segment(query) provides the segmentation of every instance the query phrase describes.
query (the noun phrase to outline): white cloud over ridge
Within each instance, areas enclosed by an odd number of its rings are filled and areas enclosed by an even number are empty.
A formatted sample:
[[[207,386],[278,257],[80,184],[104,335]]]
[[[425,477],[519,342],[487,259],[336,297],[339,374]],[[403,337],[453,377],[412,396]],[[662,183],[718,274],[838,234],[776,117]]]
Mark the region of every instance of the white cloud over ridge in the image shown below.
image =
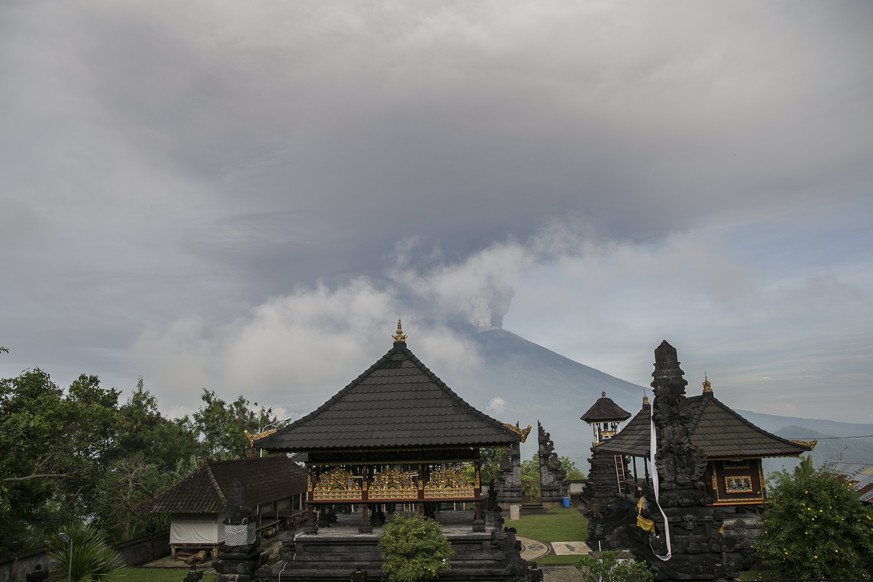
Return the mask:
[[[649,385],[652,349],[665,338],[679,348],[690,383],[705,371],[714,382],[730,389],[720,396],[740,408],[792,415],[803,411],[784,399],[784,394],[813,392],[829,378],[861,373],[867,366],[862,350],[848,350],[849,342],[829,353],[814,349],[826,321],[855,329],[852,341],[871,345],[873,335],[852,319],[855,310],[873,308],[873,281],[866,275],[858,279],[858,264],[836,265],[824,285],[812,278],[798,286],[768,275],[762,264],[734,249],[713,231],[678,234],[661,244],[643,248],[627,244],[597,245],[578,238],[573,245],[564,227],[541,232],[527,243],[507,242],[493,245],[453,264],[431,255],[427,266],[415,265],[402,255],[382,278],[359,278],[334,288],[323,284],[271,298],[244,315],[211,328],[185,321],[143,335],[133,350],[143,368],[158,371],[153,384],[163,387],[212,386],[230,395],[245,392],[259,401],[303,413],[322,403],[388,350],[396,318],[402,316],[412,349],[443,379],[463,379],[481,363],[469,330],[497,327],[505,314],[511,330],[524,330],[525,337],[576,360],[641,385]],[[488,408],[498,412],[502,398],[494,395]],[[813,317],[808,311],[814,303],[818,312]],[[845,385],[850,393],[862,388]],[[852,298],[849,306],[838,297]]]

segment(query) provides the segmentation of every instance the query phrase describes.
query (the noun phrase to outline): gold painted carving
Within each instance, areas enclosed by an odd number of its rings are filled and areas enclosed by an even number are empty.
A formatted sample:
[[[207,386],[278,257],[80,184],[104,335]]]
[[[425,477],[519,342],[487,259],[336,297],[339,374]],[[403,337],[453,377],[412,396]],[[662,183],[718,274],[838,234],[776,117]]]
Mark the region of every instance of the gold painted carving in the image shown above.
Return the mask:
[[[524,429],[519,428],[517,425],[513,425],[509,423],[504,423],[504,426],[513,432],[519,435],[521,443],[525,443],[527,437],[533,428],[530,424]]]
[[[250,448],[253,448],[255,440],[258,440],[265,437],[277,432],[277,428],[273,428],[254,434],[249,433],[247,430],[244,430],[244,434],[246,438],[250,444]]]
[[[339,468],[335,468],[323,473],[319,478],[314,488],[313,499],[321,501],[328,500],[333,500],[340,501],[361,499],[361,488],[354,476],[351,472]]]
[[[408,336],[403,332],[400,319],[398,319],[396,332],[392,336],[395,343],[405,343],[408,338]]]
[[[807,448],[810,452],[814,449],[817,444],[817,440],[796,440],[792,439],[790,442],[801,446]]]
[[[751,477],[750,475],[745,475],[741,476],[729,476],[725,477],[725,491],[730,494],[741,493],[750,493],[754,492]]]
[[[467,479],[464,469],[448,467],[438,470],[431,474],[430,479],[424,489],[424,494],[426,498],[448,499],[455,498],[468,498],[474,495],[473,487]]]
[[[395,468],[390,468],[377,473],[374,478],[371,485],[369,494],[371,498],[386,499],[394,499],[417,498],[417,489],[413,479],[412,474],[401,471]]]

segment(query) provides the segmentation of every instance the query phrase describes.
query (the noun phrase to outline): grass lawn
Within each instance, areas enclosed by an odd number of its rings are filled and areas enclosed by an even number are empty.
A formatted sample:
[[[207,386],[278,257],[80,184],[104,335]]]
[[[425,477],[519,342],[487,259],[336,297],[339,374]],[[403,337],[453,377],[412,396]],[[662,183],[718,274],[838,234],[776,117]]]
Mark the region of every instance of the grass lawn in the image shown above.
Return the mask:
[[[127,567],[112,574],[110,578],[110,582],[182,582],[189,571],[184,568],[149,568]],[[201,582],[213,582],[216,575],[214,571],[210,569],[205,572]],[[203,569],[202,565],[199,569]]]
[[[504,522],[504,526],[515,528],[519,536],[545,542],[560,541],[583,541],[587,539],[587,519],[577,510],[573,508],[552,508],[547,514],[522,516],[519,520]]]
[[[563,541],[583,541],[587,539],[587,519],[574,508],[552,508],[547,514],[522,516],[518,521],[505,521],[503,526],[515,528],[519,536],[544,542]],[[573,565],[579,560],[579,556],[570,555],[566,556],[549,555],[535,559],[537,565]]]

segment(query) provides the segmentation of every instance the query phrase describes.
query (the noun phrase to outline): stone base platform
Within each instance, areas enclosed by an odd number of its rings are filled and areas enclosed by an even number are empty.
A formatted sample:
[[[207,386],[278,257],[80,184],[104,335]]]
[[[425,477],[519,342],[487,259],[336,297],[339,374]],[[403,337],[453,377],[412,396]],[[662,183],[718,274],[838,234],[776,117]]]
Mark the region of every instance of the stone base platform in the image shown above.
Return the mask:
[[[372,533],[359,533],[360,515],[337,515],[337,521],[329,527],[320,527],[316,534],[298,533],[280,561],[258,571],[257,578],[274,582],[311,581],[335,581],[364,580],[376,582],[380,579],[381,555],[377,545],[382,528],[377,526]],[[532,569],[529,563],[521,558],[520,549],[514,534],[496,526],[499,520],[488,519],[485,531],[473,531],[472,515],[468,512],[440,512],[437,517],[454,551],[449,572],[441,574],[439,579],[470,582],[530,582],[542,579],[542,572]]]

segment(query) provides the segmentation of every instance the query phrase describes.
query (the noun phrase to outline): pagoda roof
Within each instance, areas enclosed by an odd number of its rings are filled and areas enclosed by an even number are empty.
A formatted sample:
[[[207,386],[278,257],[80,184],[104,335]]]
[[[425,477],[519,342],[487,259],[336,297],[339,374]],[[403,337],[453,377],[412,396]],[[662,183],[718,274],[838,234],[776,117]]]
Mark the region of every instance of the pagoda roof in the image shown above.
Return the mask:
[[[272,455],[259,458],[206,462],[194,473],[169,489],[140,505],[138,509],[139,513],[169,513],[210,514],[224,511],[233,484],[238,480],[245,485],[246,503],[252,507],[286,498],[306,491],[307,481],[306,471],[297,465],[285,455]]]
[[[691,441],[705,453],[708,459],[722,459],[795,456],[810,450],[809,446],[796,443],[767,432],[744,418],[716,398],[711,391],[698,396],[687,397],[691,418],[688,429]],[[596,448],[605,452],[642,457],[649,457],[651,406],[646,406],[615,436]]]
[[[256,442],[259,448],[277,451],[313,451],[398,448],[424,448],[509,445],[519,440],[519,435],[496,420],[477,410],[462,399],[416,357],[404,342],[395,340],[393,347],[368,369],[312,413]]]
[[[601,396],[581,417],[581,420],[590,423],[615,420],[620,421],[626,420],[632,416],[631,413],[625,410],[618,405],[611,399],[607,397],[604,391]]]

